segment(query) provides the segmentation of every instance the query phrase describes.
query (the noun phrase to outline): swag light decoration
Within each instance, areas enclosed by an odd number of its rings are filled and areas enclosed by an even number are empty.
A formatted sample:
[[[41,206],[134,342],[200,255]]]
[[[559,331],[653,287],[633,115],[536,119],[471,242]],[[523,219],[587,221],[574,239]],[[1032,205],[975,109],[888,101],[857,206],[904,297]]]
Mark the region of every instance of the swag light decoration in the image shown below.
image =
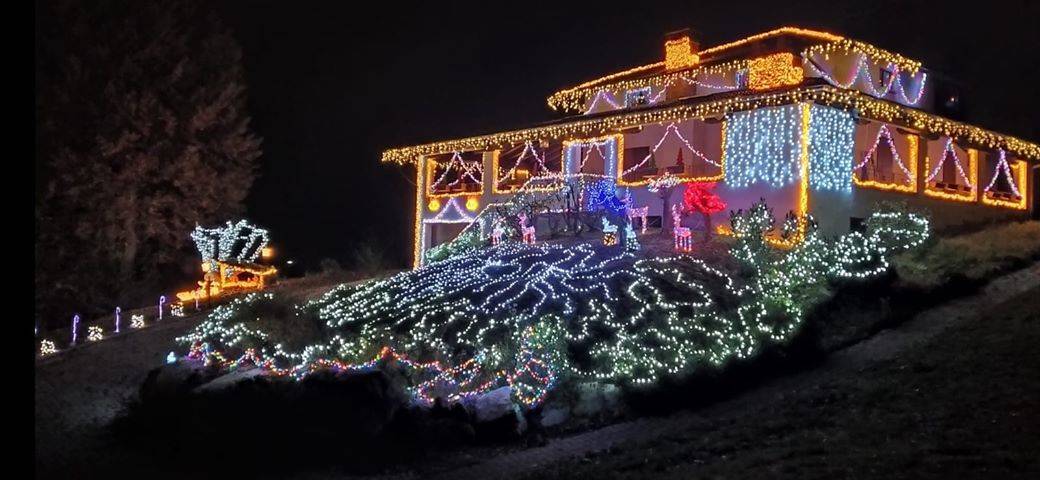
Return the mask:
[[[1026,197],[1022,194],[1027,184],[1028,165],[1023,161],[1016,162],[1017,175],[1013,175],[1004,150],[1000,149],[998,153],[999,157],[990,181],[983,191],[982,202],[987,205],[999,206],[1023,210],[1027,208]],[[1010,191],[1001,198],[997,196],[993,189],[1000,176],[1004,176],[1009,187]],[[1021,182],[1021,190],[1018,182]]]
[[[925,171],[927,175],[925,182],[924,194],[932,197],[965,202],[974,202],[977,196],[978,173],[977,169],[978,161],[978,151],[969,148],[967,152],[968,160],[968,167],[966,172],[960,157],[957,153],[951,137],[945,143],[939,159],[933,168],[930,156],[925,155]],[[948,161],[955,166],[957,174],[963,185],[945,178],[943,183],[946,188],[937,188],[940,186],[936,179]]]
[[[919,110],[876,98],[854,90],[845,90],[831,86],[796,87],[792,90],[744,95],[690,104],[682,103],[648,110],[626,111],[591,119],[583,118],[557,124],[386,150],[382,156],[382,161],[403,164],[416,162],[420,157],[458,150],[490,150],[530,140],[577,138],[604,134],[642,125],[716,117],[736,112],[808,102],[849,110],[857,111],[861,117],[883,122],[903,125],[926,133],[947,136],[988,149],[1002,148],[1017,156],[1030,159],[1040,159],[1040,146],[1011,136],[996,133]]]
[[[881,125],[875,140],[864,156],[861,162],[853,166],[853,181],[857,186],[871,188],[909,193],[915,193],[917,189],[917,162],[919,138],[915,135],[907,135],[909,159],[905,163],[899,153],[892,135],[887,125]],[[899,169],[902,175],[902,181],[888,180],[865,179],[860,177],[859,171],[870,164],[875,158],[875,153],[879,146],[883,138],[895,164]]]
[[[332,332],[329,340],[291,353],[254,326],[255,318],[242,318],[241,311],[248,303],[272,297],[255,293],[219,307],[179,342],[193,350],[191,355],[231,367],[247,361],[275,373],[301,377],[317,369],[369,368],[386,356],[416,355],[435,360],[423,364],[414,394],[420,402],[431,402],[435,387],[447,400],[459,400],[511,383],[519,403],[537,405],[551,386],[565,376],[638,385],[652,383],[661,377],[724,364],[728,359],[752,357],[763,345],[786,341],[797,331],[811,302],[807,300],[827,278],[865,278],[886,271],[888,255],[920,244],[930,235],[927,219],[911,213],[878,213],[868,219],[865,233],[854,232],[831,242],[819,237],[811,220],[784,222],[786,234],[806,223],[803,242],[778,255],[765,239],[773,226],[772,212],[762,203],[732,215],[735,243],[731,254],[752,274],[739,282],[724,272],[690,256],[638,259],[627,250],[598,250],[587,244],[571,245],[511,243],[473,251],[379,281],[340,286],[299,308],[320,318]],[[523,338],[532,326],[552,333],[543,343],[558,346],[534,352],[525,346]],[[521,354],[513,358],[500,358],[493,345],[512,343]],[[569,348],[587,351],[588,361],[565,355]],[[374,361],[365,353],[382,344],[382,353]],[[441,366],[456,360],[455,367]]]
[[[720,169],[720,173],[712,176],[697,178],[691,178],[692,181],[716,181],[722,178],[722,163],[710,159],[701,152],[693,147],[686,138],[682,135],[676,122],[672,122],[667,125],[663,134],[657,142],[651,148],[649,153],[640,161],[627,169],[623,169],[623,162],[617,162],[618,170],[617,178],[620,185],[629,186],[648,185],[652,179],[637,181],[627,181],[625,178],[634,171],[638,170],[648,163],[669,136],[673,135],[680,140],[681,144],[695,156],[704,162]]]
[[[917,105],[923,96],[927,79],[927,73],[920,71],[920,77],[917,81],[917,90],[915,94],[909,96],[902,80],[900,67],[893,63],[888,63],[887,67],[890,75],[888,82],[882,84],[880,89],[875,86],[875,81],[870,72],[871,66],[869,57],[865,54],[861,53],[856,54],[855,64],[848,80],[843,82],[837,79],[817,65],[816,59],[807,52],[803,54],[806,64],[810,66],[814,73],[825,79],[829,83],[840,88],[849,89],[857,85],[864,85],[867,93],[878,98],[882,98],[894,91],[905,105]],[[824,58],[829,60],[829,54]]]

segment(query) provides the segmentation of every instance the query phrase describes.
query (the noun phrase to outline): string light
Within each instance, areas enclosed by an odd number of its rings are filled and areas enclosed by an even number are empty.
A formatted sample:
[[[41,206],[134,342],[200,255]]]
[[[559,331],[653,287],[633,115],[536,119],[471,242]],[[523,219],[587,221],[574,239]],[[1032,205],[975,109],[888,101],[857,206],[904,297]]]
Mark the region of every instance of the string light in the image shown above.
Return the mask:
[[[877,137],[861,162],[853,167],[854,172],[858,171],[872,160],[882,138],[885,139],[893,159],[905,178],[903,182],[873,179],[861,179],[858,174],[853,173],[853,181],[857,186],[882,190],[891,190],[900,192],[913,193],[917,191],[917,160],[919,140],[916,135],[907,135],[909,158],[909,167],[903,161],[899,154],[887,125],[881,125]]]
[[[103,339],[103,330],[101,326],[96,325],[92,325],[88,327],[88,333],[87,340],[90,342],[94,342],[99,341]]]
[[[133,314],[131,318],[131,328],[135,329],[139,329],[145,327],[144,318],[144,314]]]
[[[796,163],[798,148],[800,110],[797,105],[758,109],[747,112],[738,112],[727,116],[725,123],[726,137],[724,155],[726,165],[726,184],[733,188],[744,188],[758,182],[763,182],[774,188],[779,188],[789,184],[797,178]]]
[[[748,62],[748,88],[754,91],[766,90],[798,84],[802,82],[804,75],[802,67],[794,64],[794,54],[783,52],[753,59]]]
[[[623,162],[617,162],[618,169],[617,174],[618,184],[626,186],[639,186],[649,184],[650,179],[639,181],[629,181],[625,180],[626,176],[640,168],[650,160],[668,137],[672,135],[676,136],[685,147],[692,153],[706,163],[716,167],[720,168],[720,174],[711,176],[690,178],[689,181],[715,181],[721,179],[721,175],[722,163],[711,160],[698,150],[694,148],[689,142],[681,133],[676,123],[673,122],[667,125],[663,134],[650,150],[650,152],[638,163],[627,169],[623,170]]]
[[[171,304],[170,311],[171,315],[175,317],[185,317],[184,307],[182,303],[178,302],[178,303]]]
[[[1002,135],[901,105],[886,101],[852,90],[844,90],[829,86],[815,86],[777,92],[748,95],[691,104],[680,104],[636,111],[624,111],[594,119],[583,118],[552,125],[387,150],[383,152],[382,161],[403,164],[413,162],[420,156],[455,150],[492,150],[507,145],[548,138],[576,138],[593,136],[648,124],[660,124],[686,120],[712,118],[734,112],[805,102],[812,102],[858,112],[861,116],[881,122],[904,125],[918,131],[950,137],[985,148],[994,149],[1001,148],[1021,158],[1040,159],[1040,146],[1010,136]]]
[[[936,164],[935,169],[931,168],[931,161],[929,156],[925,155],[925,171],[930,172],[925,181],[925,187],[923,193],[928,196],[948,200],[967,202],[974,202],[977,197],[978,153],[975,149],[968,149],[968,173],[965,173],[962,163],[954,148],[952,139],[947,139],[939,160]],[[951,157],[960,178],[969,190],[965,191],[958,186],[954,184],[955,192],[949,192],[939,188],[933,181],[946,161]]]
[[[665,66],[666,70],[673,70],[689,68],[694,66],[700,61],[700,57],[693,50],[693,45],[690,36],[682,36],[682,37],[666,41],[665,44]]]
[[[47,339],[41,340],[39,353],[41,357],[51,355],[56,353],[57,349],[55,343],[52,341]]]
[[[72,327],[72,336],[71,345],[75,345],[77,341],[78,333],[78,329],[80,321],[80,316],[76,313],[73,318]]]
[[[847,167],[853,163],[855,136],[855,123],[850,112],[842,110],[815,105],[811,106],[811,117],[809,129],[809,157],[811,161],[809,172],[809,185],[816,190],[827,191],[850,192],[852,184],[852,171]]]
[[[734,214],[732,221],[736,238],[732,253],[751,274],[740,282],[700,260],[685,256],[636,260],[628,251],[598,251],[586,243],[572,246],[512,243],[474,251],[379,281],[339,287],[299,308],[313,312],[337,333],[329,340],[291,353],[248,324],[235,319],[241,310],[253,302],[274,297],[270,294],[251,294],[219,307],[178,343],[190,345],[189,357],[230,369],[249,362],[273,374],[300,378],[319,369],[354,372],[394,360],[417,376],[412,392],[417,402],[430,405],[438,391],[450,402],[470,398],[503,384],[513,386],[515,400],[528,407],[541,401],[563,373],[576,378],[643,385],[696,368],[721,365],[729,359],[752,357],[764,344],[787,341],[799,328],[808,306],[800,295],[829,277],[866,278],[887,270],[886,256],[921,243],[929,236],[928,223],[922,216],[897,213],[876,214],[867,219],[867,233],[854,232],[828,243],[809,227],[804,241],[781,256],[763,247],[773,217],[763,203],[746,212]],[[457,352],[477,352],[450,368],[437,361],[420,363],[397,351],[419,351],[445,359],[457,358]],[[503,339],[516,345],[520,353],[503,366],[494,345]],[[565,354],[570,347],[585,350],[592,362],[587,365],[570,362]],[[365,350],[386,341],[375,359],[361,363]],[[221,351],[225,349],[245,350],[238,359]]]
[[[901,98],[903,103],[909,105],[917,105],[923,96],[927,79],[927,72],[921,72],[916,94],[912,98],[907,94],[900,75],[899,67],[891,63],[887,64],[891,70],[891,76],[888,84],[879,89],[874,86],[874,80],[870,72],[867,54],[860,53],[857,57],[850,79],[844,83],[838,80],[818,66],[811,56],[804,54],[805,62],[812,68],[816,75],[820,76],[833,85],[846,89],[851,88],[862,78],[863,82],[867,87],[866,92],[874,97],[883,98],[893,91]]]
[[[987,205],[1004,207],[1023,210],[1028,208],[1025,197],[1021,192],[1026,190],[1027,186],[1027,179],[1028,165],[1023,161],[1016,162],[1017,177],[1013,175],[1004,150],[1000,149],[998,152],[999,156],[998,161],[992,176],[991,180],[984,190],[982,198],[982,202]],[[991,191],[995,184],[1000,174],[1004,174],[1010,188],[1013,200],[1002,199],[997,197],[996,192]],[[1016,177],[1020,183],[1021,187],[1016,184]]]

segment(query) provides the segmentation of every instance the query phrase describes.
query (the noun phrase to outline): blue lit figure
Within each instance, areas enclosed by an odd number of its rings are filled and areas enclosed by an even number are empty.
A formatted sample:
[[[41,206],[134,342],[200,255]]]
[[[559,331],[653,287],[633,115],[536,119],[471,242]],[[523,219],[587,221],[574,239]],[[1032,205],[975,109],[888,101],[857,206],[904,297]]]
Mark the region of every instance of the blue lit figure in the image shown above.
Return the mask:
[[[170,351],[167,356],[166,359],[166,363],[168,364],[172,364],[176,363],[177,359],[176,354],[172,351]]]

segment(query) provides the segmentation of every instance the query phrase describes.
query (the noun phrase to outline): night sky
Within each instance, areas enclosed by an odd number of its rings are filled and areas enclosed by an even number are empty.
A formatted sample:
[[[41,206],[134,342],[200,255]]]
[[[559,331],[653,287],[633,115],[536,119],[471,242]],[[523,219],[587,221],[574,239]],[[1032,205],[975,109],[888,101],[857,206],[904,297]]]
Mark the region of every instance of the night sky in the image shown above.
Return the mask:
[[[378,162],[383,149],[522,127],[556,118],[544,101],[553,91],[613,72],[663,59],[663,33],[689,26],[697,30],[704,48],[783,26],[814,28],[862,40],[921,61],[926,68],[964,82],[963,109],[968,121],[1033,141],[1040,140],[1038,77],[1040,70],[1039,2],[1013,1],[962,2],[968,7],[952,7],[955,2],[858,1],[755,2],[728,1],[632,2],[623,7],[609,7],[605,2],[577,4],[523,2],[492,10],[480,4],[369,2],[364,10],[347,1],[299,2],[255,1],[216,1],[223,19],[243,45],[253,129],[264,138],[260,175],[248,199],[249,218],[269,228],[282,260],[292,257],[311,266],[328,256],[349,267],[354,249],[367,238],[383,249],[393,265],[404,266],[410,259],[414,194],[414,170]]]

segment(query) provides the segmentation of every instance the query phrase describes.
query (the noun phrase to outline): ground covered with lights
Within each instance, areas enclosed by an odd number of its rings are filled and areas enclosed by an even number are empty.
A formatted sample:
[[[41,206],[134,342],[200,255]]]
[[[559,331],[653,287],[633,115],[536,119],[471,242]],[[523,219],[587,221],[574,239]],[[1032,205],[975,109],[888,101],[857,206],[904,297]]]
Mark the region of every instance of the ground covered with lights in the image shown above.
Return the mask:
[[[381,281],[334,289],[316,301],[295,308],[291,315],[315,318],[324,324],[317,341],[294,350],[261,328],[255,312],[258,305],[274,300],[272,295],[251,295],[215,311],[208,320],[182,339],[187,359],[232,369],[245,365],[260,366],[271,374],[299,379],[320,369],[343,372],[371,370],[390,363],[403,370],[416,403],[429,406],[439,399],[449,404],[466,401],[500,387],[507,387],[519,407],[536,407],[561,381],[606,382],[621,386],[648,385],[661,378],[724,365],[730,359],[751,357],[765,346],[786,342],[798,331],[808,309],[826,297],[826,283],[832,279],[868,278],[885,272],[888,255],[920,245],[929,237],[928,221],[920,215],[904,212],[877,213],[868,220],[866,233],[856,232],[828,241],[802,225],[812,219],[787,219],[780,236],[793,239],[794,248],[775,249],[766,238],[774,229],[773,213],[763,202],[733,215],[732,267],[726,271],[693,256],[643,257],[637,249],[621,246],[506,243],[468,252]]]
[[[485,370],[466,335],[445,336],[455,355],[408,345],[411,336],[396,334],[388,345],[375,337],[369,359],[335,358],[326,351],[314,353],[309,362],[264,351],[265,341],[290,355],[361,331],[329,326],[322,309],[341,309],[369,283],[306,295],[311,303],[258,298],[237,302],[234,316],[212,316],[180,336],[181,354],[191,351],[190,337],[220,326],[255,332],[226,337],[241,342],[228,346],[214,333],[207,341],[223,346],[224,362],[210,346],[210,365],[202,369],[203,359],[184,358],[148,374],[138,398],[112,425],[57,449],[67,453],[62,465],[120,474],[137,472],[168,476],[221,471],[286,476],[301,472],[348,473],[380,472],[405,479],[440,474],[445,478],[517,478],[536,465],[553,465],[575,455],[607,450],[578,464],[563,463],[534,475],[627,477],[642,467],[686,477],[704,464],[718,474],[733,468],[754,468],[754,457],[785,464],[780,474],[822,457],[796,441],[786,453],[776,447],[779,431],[799,432],[797,441],[816,442],[811,432],[856,422],[899,420],[870,434],[908,438],[906,458],[938,455],[957,461],[1020,473],[1023,467],[1021,430],[982,420],[950,424],[960,410],[1014,413],[1017,426],[1037,418],[1029,403],[1006,404],[1014,398],[1035,398],[1035,363],[1028,353],[1030,320],[1038,310],[1017,293],[1040,285],[1036,266],[1002,279],[976,294],[985,281],[1040,259],[1040,223],[1025,222],[929,240],[923,246],[895,256],[888,273],[859,279],[889,264],[878,257],[842,255],[848,268],[818,270],[827,288],[790,290],[805,308],[790,340],[748,335],[761,346],[742,358],[738,353],[718,367],[709,361],[693,362],[680,374],[661,373],[648,385],[625,375],[597,381],[586,369],[611,367],[610,357],[593,358],[596,342],[583,343],[559,334],[565,358],[555,357],[528,333],[526,356],[570,368],[520,371],[500,353],[500,370]],[[58,361],[38,374],[37,397],[64,399],[76,389],[48,373],[62,371],[66,380],[86,373],[129,372],[126,365],[108,366],[95,360],[93,370]],[[527,434],[498,437],[511,441],[476,447],[517,425],[517,417],[477,423],[468,407],[504,391],[527,423]],[[933,328],[971,321],[975,329],[958,340],[901,342],[877,331],[915,317],[905,328],[912,337]],[[626,408],[619,417],[581,411],[588,385],[619,385]],[[570,260],[592,267],[610,259],[608,270],[638,275],[637,266],[666,260],[592,248],[589,256]],[[805,244],[821,256],[850,246],[914,240],[915,236],[866,234],[841,241],[817,241],[809,229]],[[713,257],[711,266],[734,281],[733,289],[765,288],[739,254],[729,263]],[[763,274],[788,265],[798,250],[782,251],[729,239],[723,245],[769,253],[760,259]],[[555,379],[542,400],[527,404],[507,386],[524,382],[535,392],[540,383],[533,373],[551,372]],[[382,329],[422,321],[423,309],[381,307]],[[704,288],[723,316],[756,297],[724,296],[730,287]],[[975,435],[995,439],[973,447],[977,453],[996,448],[1007,462],[997,466],[968,451],[963,439]],[[850,436],[825,452],[847,455],[850,460],[827,471],[864,465]],[[45,411],[36,413],[63,423],[81,421],[82,410]],[[685,281],[704,280],[700,258],[677,270]],[[571,408],[571,421],[540,429],[537,424],[562,408]],[[615,298],[620,312],[634,316],[625,294],[584,295],[579,298]],[[511,337],[487,329],[483,338],[509,353]],[[604,345],[617,340],[614,329],[589,330],[588,337]],[[916,224],[910,217],[890,217],[887,225],[894,233]],[[171,343],[136,346],[156,358],[165,357]],[[414,272],[381,280],[401,287],[424,273]],[[433,379],[473,358],[465,375]],[[941,446],[925,435],[936,428],[952,432]],[[869,344],[856,363],[843,362],[848,344],[853,351]],[[242,356],[249,347],[258,363],[272,362],[264,369],[253,369]],[[557,255],[575,243],[538,249],[539,255]],[[695,462],[674,460],[682,451],[702,452]],[[91,398],[105,395],[87,382],[80,393]],[[692,335],[683,338],[709,349],[718,344]],[[656,288],[668,295],[683,291],[659,281]],[[500,250],[514,256],[530,247],[514,245]],[[482,297],[461,296],[453,311],[466,311],[458,306]],[[611,448],[628,441],[633,456]],[[650,452],[674,452],[657,463]],[[908,432],[885,433],[898,425],[910,425]],[[677,315],[678,320],[696,318],[692,309]],[[442,400],[427,408],[422,394]],[[912,427],[915,417],[937,427]],[[539,308],[563,308],[547,298]],[[471,387],[452,378],[482,380]],[[923,375],[921,387],[902,388]],[[741,465],[720,461],[740,455]],[[996,251],[991,242],[1016,246]],[[770,310],[785,302],[761,302]],[[467,325],[475,320],[458,317],[454,322]],[[895,357],[897,363],[870,366]],[[41,380],[56,388],[41,390]],[[974,318],[985,311],[995,318]]]

